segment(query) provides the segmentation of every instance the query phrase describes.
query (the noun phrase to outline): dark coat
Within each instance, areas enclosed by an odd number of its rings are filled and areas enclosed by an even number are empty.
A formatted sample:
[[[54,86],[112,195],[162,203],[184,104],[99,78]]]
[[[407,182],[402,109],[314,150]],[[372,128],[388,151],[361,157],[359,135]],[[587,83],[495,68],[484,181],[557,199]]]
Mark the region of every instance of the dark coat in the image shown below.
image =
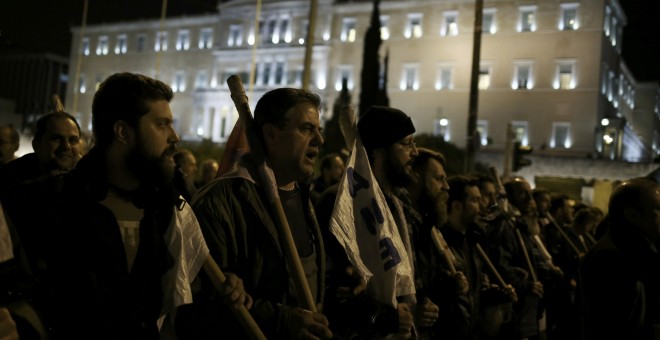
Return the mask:
[[[174,208],[183,202],[173,187],[141,188],[135,195],[134,203],[144,209],[144,216],[140,224],[140,243],[133,267],[129,273],[121,233],[114,214],[100,202],[107,194],[104,158],[102,152],[92,149],[78,164],[76,169],[64,175],[26,184],[14,193],[10,215],[15,217],[16,226],[38,282],[34,302],[44,316],[44,320],[54,339],[88,338],[105,339],[158,339],[157,319],[160,315],[163,298],[161,277],[172,266],[173,260],[166,248],[163,236],[172,219]]]
[[[655,250],[645,238],[631,225],[622,223],[611,226],[609,230],[586,255],[580,267],[578,285],[587,339],[654,339],[653,325],[660,326],[660,256],[656,246]]]
[[[242,279],[246,291],[255,301],[250,311],[264,333],[269,338],[285,338],[290,316],[291,308],[287,306],[289,278],[286,262],[278,232],[262,188],[246,177],[234,177],[215,180],[201,189],[193,202],[193,206],[212,256],[223,271],[234,273]],[[210,290],[210,284],[202,280],[196,301],[203,301],[180,309],[177,321],[180,336],[188,336],[196,339],[211,338],[215,339],[219,334],[228,338],[245,338],[234,317],[223,307]],[[301,188],[305,214],[312,238],[315,242],[318,287],[317,302],[323,301],[325,284],[325,252],[319,228],[306,190]],[[212,299],[206,304],[203,299]]]

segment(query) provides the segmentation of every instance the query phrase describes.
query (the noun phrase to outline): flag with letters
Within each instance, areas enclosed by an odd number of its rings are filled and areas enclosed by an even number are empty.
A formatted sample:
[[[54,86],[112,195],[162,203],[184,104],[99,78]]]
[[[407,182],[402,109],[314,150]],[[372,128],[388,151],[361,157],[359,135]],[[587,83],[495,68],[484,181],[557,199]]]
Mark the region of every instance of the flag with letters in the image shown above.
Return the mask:
[[[371,170],[366,152],[358,135],[353,133],[353,147],[344,176],[340,183],[329,228],[344,248],[350,261],[367,284],[367,294],[379,302],[396,308],[396,297],[415,294],[413,271],[405,248],[394,219],[389,209],[384,196]]]

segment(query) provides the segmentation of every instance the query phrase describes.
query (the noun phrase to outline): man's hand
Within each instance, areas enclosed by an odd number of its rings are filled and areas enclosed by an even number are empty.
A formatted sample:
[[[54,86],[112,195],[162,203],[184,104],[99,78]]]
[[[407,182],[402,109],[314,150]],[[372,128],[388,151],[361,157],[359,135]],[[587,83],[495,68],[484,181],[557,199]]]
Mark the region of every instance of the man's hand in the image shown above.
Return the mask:
[[[511,284],[506,284],[504,288],[502,288],[503,291],[505,295],[506,295],[510,298],[511,302],[517,302],[518,300],[517,294],[514,288]]]
[[[466,277],[461,271],[457,271],[455,274],[451,275],[451,279],[454,280],[454,285],[456,289],[457,294],[467,294],[469,291],[469,283]]]
[[[421,304],[418,304],[416,318],[418,321],[419,326],[424,327],[432,327],[434,323],[435,323],[439,316],[439,307],[433,303],[430,299],[426,298]]]
[[[252,305],[252,298],[246,292],[243,285],[243,281],[239,277],[232,273],[225,273],[226,279],[219,288],[219,292],[223,298],[223,302],[227,305],[235,309],[236,309],[243,305],[248,309],[250,309]]]
[[[291,339],[330,339],[334,336],[328,327],[329,323],[326,317],[320,313],[314,313],[308,310],[300,308],[294,308],[291,317],[291,323],[289,331],[289,335]]]
[[[340,301],[357,296],[363,293],[366,289],[366,283],[362,279],[357,270],[355,270],[353,266],[347,266],[345,270],[345,275],[349,278],[349,282],[352,283],[350,286],[346,286],[338,287],[336,292],[336,296]]]
[[[408,305],[405,303],[398,303],[397,306],[398,317],[399,331],[397,338],[404,339],[409,339],[412,335],[411,330],[413,326],[413,316]]]
[[[0,308],[0,339],[5,340],[15,340],[19,339],[18,331],[17,330],[16,325],[11,315],[8,310],[9,309],[4,308]]]
[[[532,295],[542,298],[544,293],[542,282],[536,281],[534,282],[533,282],[530,288]]]

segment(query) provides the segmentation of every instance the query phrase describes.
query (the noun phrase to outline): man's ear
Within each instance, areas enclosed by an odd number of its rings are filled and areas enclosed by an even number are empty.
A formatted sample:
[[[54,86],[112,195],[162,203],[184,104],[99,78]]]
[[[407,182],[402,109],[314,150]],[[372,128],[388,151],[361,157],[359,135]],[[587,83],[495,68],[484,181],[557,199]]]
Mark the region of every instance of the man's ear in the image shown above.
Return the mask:
[[[134,128],[124,121],[119,120],[115,122],[113,127],[115,138],[119,143],[124,144],[129,144],[133,138]]]
[[[276,140],[278,135],[278,129],[275,125],[267,123],[262,127],[263,136],[264,134],[264,139],[267,145]]]
[[[638,208],[630,207],[625,207],[623,211],[623,214],[626,220],[634,223],[637,224],[640,222],[640,212]]]
[[[463,207],[463,206],[462,202],[456,201],[456,200],[451,202],[451,210],[452,212],[456,212],[456,211],[460,212]]]

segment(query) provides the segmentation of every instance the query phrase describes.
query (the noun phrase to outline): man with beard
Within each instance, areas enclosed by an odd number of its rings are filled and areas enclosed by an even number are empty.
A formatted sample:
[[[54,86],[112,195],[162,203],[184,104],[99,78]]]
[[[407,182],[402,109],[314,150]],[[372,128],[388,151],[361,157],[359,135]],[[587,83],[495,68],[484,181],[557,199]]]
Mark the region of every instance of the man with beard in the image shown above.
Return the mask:
[[[413,180],[413,161],[418,153],[413,137],[415,129],[410,117],[398,109],[378,106],[372,106],[357,123],[358,131],[368,157],[371,169],[387,202],[409,256],[415,277],[417,296],[399,296],[396,310],[378,304],[363,293],[363,283],[347,274],[355,273],[341,247],[332,234],[328,238],[329,255],[334,266],[331,285],[338,285],[329,291],[336,291],[335,300],[328,301],[328,308],[335,308],[334,313],[341,324],[363,337],[383,336],[396,333],[400,336],[410,336],[413,324],[413,314],[417,323],[417,330],[425,333],[434,323],[438,316],[438,307],[425,295],[423,287],[427,279],[424,273],[415,269],[415,232],[419,219],[413,220],[414,211],[411,205],[405,189]],[[329,220],[331,214],[319,212]],[[331,252],[332,248],[340,251]]]
[[[171,185],[174,169],[173,155],[179,138],[173,127],[173,115],[168,104],[174,95],[169,86],[157,80],[131,73],[118,73],[105,80],[95,94],[92,109],[93,132],[96,142],[94,148],[82,158],[75,170],[62,177],[60,188],[53,199],[38,204],[37,211],[44,217],[37,233],[46,241],[35,263],[45,271],[44,293],[36,299],[54,338],[126,338],[157,339],[171,324],[168,320],[176,308],[169,301],[177,298],[170,284],[173,272],[182,268],[184,260],[189,267],[185,272],[192,281],[208,253],[192,210]],[[229,273],[229,278],[223,287],[222,294],[229,294],[227,302],[238,305],[251,302],[242,289],[242,281]],[[173,243],[178,229],[196,255],[184,258]],[[183,284],[182,300],[191,298],[184,292],[191,286]]]
[[[69,171],[74,168],[78,160],[81,134],[80,127],[75,118],[66,112],[53,112],[40,117],[36,123],[35,135],[32,141],[33,152],[12,161],[0,169],[0,189],[3,193],[23,183],[34,181],[64,172]]]
[[[539,230],[536,207],[529,182],[521,178],[515,178],[504,184],[510,206],[510,214],[513,218],[508,225],[500,229],[497,234],[491,236],[491,253],[497,269],[501,274],[505,282],[509,283],[514,287],[519,299],[514,305],[514,314],[511,323],[504,329],[501,335],[503,339],[515,339],[536,338],[542,335],[545,329],[544,309],[538,306],[544,292],[541,280],[547,278],[549,270],[532,239],[532,235],[538,235]]]
[[[274,339],[330,339],[332,335],[325,315],[305,310],[303,298],[298,295],[286,259],[285,249],[281,242],[283,235],[276,223],[277,216],[267,199],[266,184],[260,182],[254,155],[248,154],[239,159],[236,169],[202,188],[193,201],[193,205],[214,258],[223,270],[234,272],[244,280],[247,292],[254,298],[254,304],[251,313],[267,337]],[[265,160],[272,169],[280,200],[313,298],[316,303],[322,302],[325,292],[325,254],[322,237],[309,199],[309,182],[314,171],[314,162],[324,141],[321,132],[319,113],[320,99],[316,94],[305,90],[290,88],[280,88],[265,93],[257,103],[254,112],[254,132],[263,146]],[[235,318],[214,301],[205,302],[203,298],[201,303],[193,303],[177,320],[186,338],[202,339],[224,337],[234,339],[247,337],[237,326]],[[201,297],[207,294],[208,285],[202,285],[202,289],[197,296]]]

